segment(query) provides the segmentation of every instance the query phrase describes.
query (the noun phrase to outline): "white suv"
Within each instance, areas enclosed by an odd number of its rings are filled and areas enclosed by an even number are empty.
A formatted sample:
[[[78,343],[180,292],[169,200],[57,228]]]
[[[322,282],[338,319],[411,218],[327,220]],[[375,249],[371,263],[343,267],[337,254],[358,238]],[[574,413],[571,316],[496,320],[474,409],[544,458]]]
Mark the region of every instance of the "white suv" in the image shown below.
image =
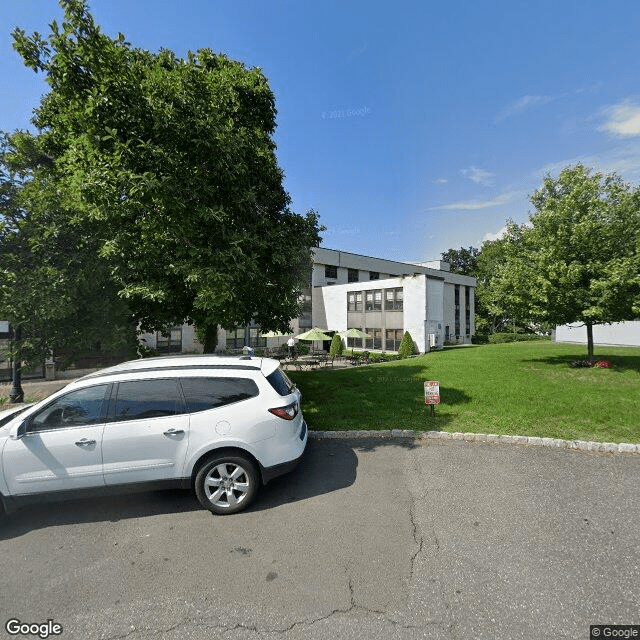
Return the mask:
[[[79,496],[87,492],[165,487],[193,487],[200,503],[215,514],[235,513],[248,506],[256,494],[259,485],[294,468],[304,451],[307,441],[307,427],[300,409],[300,393],[274,360],[265,358],[201,356],[175,356],[130,361],[80,378],[47,399],[16,412],[0,413],[0,497],[6,512],[26,502]]]

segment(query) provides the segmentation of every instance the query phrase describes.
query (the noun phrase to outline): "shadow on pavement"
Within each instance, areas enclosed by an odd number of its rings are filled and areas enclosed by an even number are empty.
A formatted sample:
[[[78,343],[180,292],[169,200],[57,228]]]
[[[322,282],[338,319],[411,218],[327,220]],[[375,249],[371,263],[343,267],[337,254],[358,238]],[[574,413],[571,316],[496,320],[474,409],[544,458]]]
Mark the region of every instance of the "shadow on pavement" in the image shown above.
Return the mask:
[[[26,506],[2,518],[0,526],[0,540],[18,537],[34,530],[64,525],[99,522],[117,522],[122,520],[142,518],[166,514],[185,513],[202,510],[193,493],[187,490],[164,490],[96,497]],[[261,489],[254,503],[248,508],[247,512],[266,510],[290,503],[305,500],[349,487],[356,481],[358,462],[357,451],[371,451],[383,446],[415,446],[411,441],[401,445],[397,441],[369,440],[329,440],[325,441],[310,441],[301,462],[293,472],[275,479]]]

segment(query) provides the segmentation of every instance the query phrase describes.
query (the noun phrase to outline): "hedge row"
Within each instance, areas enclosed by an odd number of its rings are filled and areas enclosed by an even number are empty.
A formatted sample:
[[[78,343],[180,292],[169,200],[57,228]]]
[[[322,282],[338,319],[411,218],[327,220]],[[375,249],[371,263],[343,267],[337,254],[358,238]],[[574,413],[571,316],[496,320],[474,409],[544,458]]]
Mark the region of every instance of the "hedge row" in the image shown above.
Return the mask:
[[[492,344],[497,344],[514,342],[544,340],[550,340],[549,336],[534,334],[506,333],[494,333],[489,336],[488,342]]]

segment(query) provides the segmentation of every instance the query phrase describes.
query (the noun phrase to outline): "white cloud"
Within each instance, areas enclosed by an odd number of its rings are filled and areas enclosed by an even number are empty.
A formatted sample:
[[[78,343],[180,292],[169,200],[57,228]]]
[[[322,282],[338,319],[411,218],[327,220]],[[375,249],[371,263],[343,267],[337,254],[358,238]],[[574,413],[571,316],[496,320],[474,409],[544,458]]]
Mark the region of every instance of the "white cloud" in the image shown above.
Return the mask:
[[[472,211],[485,209],[505,205],[519,197],[526,195],[524,191],[512,191],[501,194],[490,200],[475,200],[453,203],[430,208],[430,210],[463,211]]]
[[[484,235],[482,239],[482,243],[489,241],[494,241],[500,239],[504,237],[507,231],[507,226],[504,226],[495,233],[491,233],[489,232]]]
[[[472,166],[467,169],[462,169],[460,172],[462,175],[477,184],[481,184],[487,186],[493,184],[493,179],[495,176],[495,174],[476,167]]]
[[[536,178],[548,174],[556,175],[567,166],[572,166],[580,163],[595,170],[608,174],[615,172],[626,181],[637,181],[640,177],[640,148],[617,147],[598,155],[576,157],[548,164],[535,174]]]
[[[640,136],[640,106],[629,101],[625,101],[617,105],[614,105],[604,109],[603,112],[607,119],[605,124],[599,129],[617,137],[631,137]]]
[[[447,184],[448,182],[448,180],[444,178],[439,178],[431,181],[434,184]]]
[[[523,112],[529,109],[549,103],[557,99],[557,97],[546,95],[525,95],[507,107],[496,117],[495,122],[498,123],[512,116]]]

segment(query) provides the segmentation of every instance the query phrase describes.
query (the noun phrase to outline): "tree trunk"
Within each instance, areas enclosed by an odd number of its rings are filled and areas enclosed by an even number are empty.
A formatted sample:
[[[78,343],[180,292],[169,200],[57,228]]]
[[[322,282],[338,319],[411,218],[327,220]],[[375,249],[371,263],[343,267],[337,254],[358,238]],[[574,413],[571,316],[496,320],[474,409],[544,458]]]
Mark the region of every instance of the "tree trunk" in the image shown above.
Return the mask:
[[[594,354],[593,331],[593,325],[590,323],[586,323],[587,333],[588,360],[592,363],[594,362]]]
[[[12,386],[10,390],[9,399],[10,403],[22,403],[24,400],[24,394],[21,383],[21,366],[20,349],[18,349],[12,360]],[[21,327],[16,327],[13,333],[14,344],[20,345],[21,339]]]
[[[214,354],[217,346],[218,330],[217,325],[212,326],[205,327],[203,348],[205,354]]]

